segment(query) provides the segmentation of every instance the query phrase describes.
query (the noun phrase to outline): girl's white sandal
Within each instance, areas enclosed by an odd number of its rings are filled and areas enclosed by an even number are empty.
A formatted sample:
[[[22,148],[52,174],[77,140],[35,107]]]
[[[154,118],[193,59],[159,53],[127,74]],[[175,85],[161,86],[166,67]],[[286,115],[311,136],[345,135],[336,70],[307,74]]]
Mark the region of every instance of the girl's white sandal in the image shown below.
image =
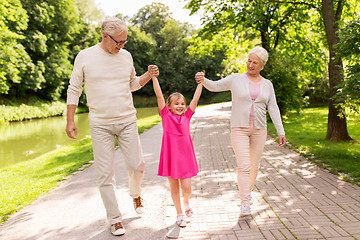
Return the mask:
[[[177,225],[180,227],[186,227],[186,223],[184,217],[185,216],[181,213],[177,215]]]
[[[185,207],[185,213],[187,217],[191,217],[193,215],[193,211],[190,205],[191,204],[186,204]]]

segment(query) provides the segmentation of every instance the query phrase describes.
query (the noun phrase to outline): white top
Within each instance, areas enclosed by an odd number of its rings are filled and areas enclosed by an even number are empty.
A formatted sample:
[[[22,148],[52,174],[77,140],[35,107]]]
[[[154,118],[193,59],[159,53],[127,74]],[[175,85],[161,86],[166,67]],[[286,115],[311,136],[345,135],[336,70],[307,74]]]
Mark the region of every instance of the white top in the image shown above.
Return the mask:
[[[208,90],[216,92],[226,91],[230,90],[232,95],[232,104],[231,127],[249,127],[249,119],[251,108],[254,105],[254,129],[267,129],[266,113],[267,109],[277,131],[278,135],[286,135],[282,124],[280,112],[276,100],[273,84],[268,80],[264,78],[260,81],[260,93],[254,102],[251,98],[249,88],[249,81],[246,77],[246,73],[239,74],[235,73],[217,81],[212,81],[205,78],[204,85]]]
[[[112,54],[105,52],[98,44],[89,48],[80,51],[75,60],[73,70],[67,92],[67,105],[71,104],[78,105],[79,98],[82,92],[83,81],[85,88],[87,101],[89,108],[89,120],[90,124],[94,123],[107,124],[113,124],[136,121],[136,111],[134,107],[131,92],[140,89],[139,77],[136,77],[136,73],[133,64],[133,60],[131,54],[123,48],[117,54]]]

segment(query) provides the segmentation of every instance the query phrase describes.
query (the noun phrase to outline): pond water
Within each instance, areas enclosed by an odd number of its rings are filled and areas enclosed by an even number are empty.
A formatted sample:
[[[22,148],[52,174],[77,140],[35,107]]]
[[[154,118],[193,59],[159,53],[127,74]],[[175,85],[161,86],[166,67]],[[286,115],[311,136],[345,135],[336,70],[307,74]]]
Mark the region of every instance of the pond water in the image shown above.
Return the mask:
[[[18,122],[0,125],[0,168],[1,168],[24,161],[30,160],[65,145],[69,145],[84,138],[88,135],[90,135],[90,130],[88,118],[88,113],[75,114],[75,120],[78,130],[79,135],[76,140],[68,138],[65,131],[66,125],[66,116],[55,117]]]

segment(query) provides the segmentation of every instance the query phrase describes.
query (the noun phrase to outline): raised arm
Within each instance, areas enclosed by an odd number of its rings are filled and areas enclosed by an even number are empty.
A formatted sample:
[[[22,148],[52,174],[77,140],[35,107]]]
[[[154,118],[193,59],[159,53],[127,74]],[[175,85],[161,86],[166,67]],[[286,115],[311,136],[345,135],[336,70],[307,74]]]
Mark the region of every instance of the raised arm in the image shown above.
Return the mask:
[[[202,91],[203,84],[202,83],[198,83],[197,87],[194,94],[193,98],[189,105],[190,109],[193,111],[195,111],[196,107],[197,107],[198,101],[201,95]]]
[[[157,77],[154,76],[152,77],[153,87],[157,100],[158,106],[159,111],[160,111],[164,108],[166,104],[162,93],[160,85],[158,81]]]
[[[152,77],[152,76],[156,76],[155,77],[159,76],[159,71],[157,66],[155,65],[149,65],[148,67],[148,71],[144,73],[144,74],[140,76],[139,82],[142,88]]]
[[[205,78],[205,74],[203,72],[199,72],[195,74],[195,79],[197,83],[203,83],[204,87],[210,91],[217,92],[219,92],[231,90],[231,85],[232,79],[235,75],[234,74],[226,77],[222,79],[215,81],[210,80]]]

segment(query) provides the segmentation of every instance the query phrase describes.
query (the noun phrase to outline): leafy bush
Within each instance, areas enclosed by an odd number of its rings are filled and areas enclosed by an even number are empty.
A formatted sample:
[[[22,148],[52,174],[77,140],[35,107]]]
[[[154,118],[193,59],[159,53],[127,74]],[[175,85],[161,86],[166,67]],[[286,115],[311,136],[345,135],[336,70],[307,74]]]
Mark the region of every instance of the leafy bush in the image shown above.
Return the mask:
[[[277,101],[281,114],[284,115],[291,110],[299,111],[304,104],[304,100],[302,96],[301,86],[299,78],[299,74],[300,70],[295,62],[291,59],[283,57],[279,54],[273,54],[269,59],[269,61],[263,70],[261,74],[272,82],[274,86]]]
[[[344,60],[346,60],[345,73],[345,79],[343,83],[338,86],[338,96],[340,99],[344,99],[345,106],[349,107],[349,108],[358,113],[360,113],[360,99],[359,95],[360,91],[360,65],[359,61],[360,55],[360,18],[350,22],[341,30],[339,34],[340,38],[340,46],[341,54]]]

